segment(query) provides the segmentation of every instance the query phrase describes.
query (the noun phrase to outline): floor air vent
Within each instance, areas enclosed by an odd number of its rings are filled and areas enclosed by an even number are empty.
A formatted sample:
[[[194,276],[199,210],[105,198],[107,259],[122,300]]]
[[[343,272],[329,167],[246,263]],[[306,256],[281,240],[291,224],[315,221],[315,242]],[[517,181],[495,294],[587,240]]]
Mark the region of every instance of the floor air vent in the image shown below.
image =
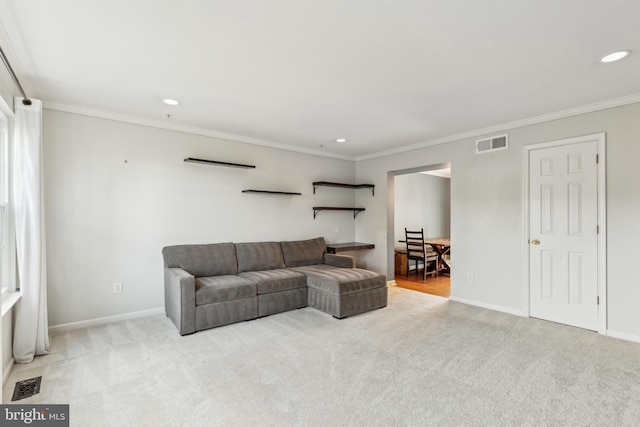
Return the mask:
[[[505,135],[493,136],[488,138],[482,139],[476,141],[476,154],[500,150],[508,148],[508,136],[506,133]]]
[[[30,397],[34,395],[39,393],[40,389],[41,382],[42,376],[33,378],[17,382],[13,394],[12,401],[15,401]]]

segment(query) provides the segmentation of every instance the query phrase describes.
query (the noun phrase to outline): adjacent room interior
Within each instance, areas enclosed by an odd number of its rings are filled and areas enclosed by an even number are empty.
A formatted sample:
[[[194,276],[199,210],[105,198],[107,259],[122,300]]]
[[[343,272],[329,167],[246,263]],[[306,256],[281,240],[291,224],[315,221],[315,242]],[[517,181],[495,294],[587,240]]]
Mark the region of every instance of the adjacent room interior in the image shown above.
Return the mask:
[[[405,230],[423,230],[425,241],[432,241],[432,246],[427,243],[427,250],[432,253],[441,247],[435,240],[450,240],[451,230],[450,218],[451,206],[451,164],[447,162],[443,165],[425,166],[419,173],[412,170],[408,172],[399,171],[394,174],[393,187],[394,200],[393,209],[395,246],[394,251],[394,279],[397,286],[447,298],[450,294],[451,260],[451,244],[445,247],[446,253],[442,255],[443,260],[436,261],[436,266],[426,266],[430,273],[437,270],[437,274],[430,274],[425,278],[407,258],[407,250],[405,242]],[[424,269],[424,262],[420,262],[420,269]],[[444,269],[443,261],[447,263]]]

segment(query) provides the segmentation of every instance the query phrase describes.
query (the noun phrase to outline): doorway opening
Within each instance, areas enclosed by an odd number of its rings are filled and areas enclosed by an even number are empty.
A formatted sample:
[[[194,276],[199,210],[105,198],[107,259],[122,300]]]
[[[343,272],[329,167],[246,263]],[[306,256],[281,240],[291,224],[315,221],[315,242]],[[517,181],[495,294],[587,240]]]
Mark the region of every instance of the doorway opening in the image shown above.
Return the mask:
[[[388,275],[392,273],[396,286],[442,297],[448,298],[450,294],[451,247],[450,242],[451,220],[451,162],[445,162],[420,167],[388,172],[388,214],[387,228],[388,246]],[[405,239],[405,228],[414,231],[423,230],[426,244],[424,248],[438,255],[435,265],[428,263],[425,267],[421,262],[417,272],[414,261],[407,262]],[[423,276],[422,269],[428,266],[431,270],[436,269],[438,274]]]

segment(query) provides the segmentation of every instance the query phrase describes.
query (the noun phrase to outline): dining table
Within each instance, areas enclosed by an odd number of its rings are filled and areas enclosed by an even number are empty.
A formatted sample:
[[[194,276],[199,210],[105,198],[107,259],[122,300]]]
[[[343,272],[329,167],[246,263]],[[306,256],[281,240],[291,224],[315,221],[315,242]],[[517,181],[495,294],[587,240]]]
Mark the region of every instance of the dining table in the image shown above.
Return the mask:
[[[438,237],[436,238],[424,238],[425,245],[430,245],[435,251],[438,255],[438,269],[440,273],[450,274],[451,270],[451,264],[447,261],[446,256],[450,254],[451,246],[450,237]]]

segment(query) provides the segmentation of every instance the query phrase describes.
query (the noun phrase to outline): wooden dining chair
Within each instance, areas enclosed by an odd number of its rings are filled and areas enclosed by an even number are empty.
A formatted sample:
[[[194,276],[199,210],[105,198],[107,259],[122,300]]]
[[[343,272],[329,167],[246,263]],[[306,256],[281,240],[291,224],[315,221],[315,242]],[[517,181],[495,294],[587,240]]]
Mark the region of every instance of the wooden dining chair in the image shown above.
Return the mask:
[[[418,274],[419,264],[423,263],[423,280],[425,280],[427,274],[437,277],[438,271],[438,256],[437,254],[430,245],[425,245],[423,228],[418,231],[410,231],[405,228],[405,240],[407,255],[407,277],[409,276],[411,261],[415,261],[416,276]],[[433,266],[431,271],[428,271],[429,264]]]

